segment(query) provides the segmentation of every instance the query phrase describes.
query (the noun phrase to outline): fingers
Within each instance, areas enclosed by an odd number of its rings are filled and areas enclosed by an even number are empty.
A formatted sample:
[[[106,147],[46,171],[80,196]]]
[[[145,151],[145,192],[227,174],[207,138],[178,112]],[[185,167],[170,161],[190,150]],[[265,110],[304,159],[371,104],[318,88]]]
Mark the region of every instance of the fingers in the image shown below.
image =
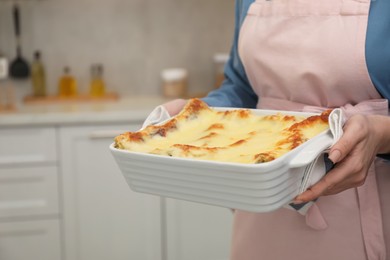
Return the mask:
[[[327,174],[318,182],[307,190],[301,194],[296,197],[295,202],[295,203],[299,203],[311,201],[329,192],[337,183],[341,182],[344,178],[341,174],[337,174],[341,171],[336,168],[335,168]]]
[[[321,196],[331,195],[339,193],[347,189],[358,187],[364,184],[367,175],[368,168],[372,161],[368,160],[364,162],[357,157],[349,157],[340,162],[317,183],[301,194],[295,198],[295,203],[301,203],[311,201]]]
[[[350,118],[344,128],[344,134],[340,139],[330,150],[329,155],[329,159],[335,163],[335,167],[329,172],[317,183],[301,194],[295,199],[295,203],[301,203],[310,201],[322,196],[336,194],[345,190],[363,185],[365,181],[370,165],[371,165],[376,153],[376,141],[366,117],[361,115],[357,115]]]
[[[365,125],[361,123],[362,118],[355,117],[353,121],[349,120],[344,128],[344,133],[338,142],[331,147],[329,154],[329,158],[333,163],[337,163],[341,161],[353,150],[357,143],[359,143],[363,138],[365,134],[365,131],[361,131],[365,129]]]
[[[170,101],[164,104],[163,105],[167,111],[168,111],[169,115],[173,116],[179,113],[180,112],[187,102],[187,100],[183,99],[176,99],[171,101]]]

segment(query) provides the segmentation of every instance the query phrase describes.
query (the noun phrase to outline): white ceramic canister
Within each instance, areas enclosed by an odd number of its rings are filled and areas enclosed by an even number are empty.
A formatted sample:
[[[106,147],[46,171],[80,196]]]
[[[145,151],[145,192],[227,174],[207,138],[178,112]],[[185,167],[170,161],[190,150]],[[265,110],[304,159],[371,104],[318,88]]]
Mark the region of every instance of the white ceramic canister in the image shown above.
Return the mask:
[[[183,97],[187,94],[188,82],[188,72],[186,69],[182,68],[169,68],[171,69],[166,69],[161,72],[162,84],[162,88],[164,96],[168,98],[178,98]]]

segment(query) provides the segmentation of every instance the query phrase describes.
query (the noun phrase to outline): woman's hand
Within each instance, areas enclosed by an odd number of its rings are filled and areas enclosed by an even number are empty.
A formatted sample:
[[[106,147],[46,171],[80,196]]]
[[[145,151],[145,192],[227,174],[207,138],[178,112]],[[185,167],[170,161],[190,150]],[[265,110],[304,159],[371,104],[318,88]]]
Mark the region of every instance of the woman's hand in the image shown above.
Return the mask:
[[[188,100],[182,99],[177,99],[173,100],[163,104],[163,105],[168,112],[170,116],[173,116],[179,113],[185,105],[186,104]]]
[[[310,201],[324,195],[329,195],[336,194],[350,188],[358,187],[364,184],[369,168],[378,152],[387,153],[389,148],[390,140],[390,131],[388,130],[390,126],[390,118],[383,116],[375,116],[355,115],[348,120],[344,128],[344,133],[340,140],[330,149],[329,158],[336,166],[324,176],[320,181],[298,196],[293,203],[301,203]]]

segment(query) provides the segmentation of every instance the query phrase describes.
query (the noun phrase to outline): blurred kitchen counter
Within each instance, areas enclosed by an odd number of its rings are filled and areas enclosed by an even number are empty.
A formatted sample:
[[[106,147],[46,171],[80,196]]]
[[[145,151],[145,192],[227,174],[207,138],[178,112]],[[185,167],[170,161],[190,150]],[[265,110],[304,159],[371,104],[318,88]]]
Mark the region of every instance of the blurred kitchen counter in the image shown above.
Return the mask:
[[[152,109],[168,100],[160,97],[133,96],[120,98],[116,101],[63,102],[56,104],[36,104],[20,105],[13,111],[0,113],[0,184],[1,197],[0,218],[0,248],[7,248],[6,252],[0,251],[0,259],[78,260],[87,259],[101,260],[114,259],[132,259],[155,260],[178,259],[184,260],[201,259],[228,259],[230,231],[233,215],[225,208],[188,202],[135,192],[130,189],[108,148],[118,134],[128,131],[137,131]]]
[[[116,101],[94,101],[83,103],[82,102],[76,103],[72,102],[68,103],[52,104],[35,104],[19,105],[15,111],[7,112],[0,112],[0,127],[13,126],[21,126],[62,125],[77,125],[105,123],[130,123],[135,121],[142,122],[153,109],[155,107],[169,100],[162,97],[142,96],[134,96],[132,97],[122,97]]]

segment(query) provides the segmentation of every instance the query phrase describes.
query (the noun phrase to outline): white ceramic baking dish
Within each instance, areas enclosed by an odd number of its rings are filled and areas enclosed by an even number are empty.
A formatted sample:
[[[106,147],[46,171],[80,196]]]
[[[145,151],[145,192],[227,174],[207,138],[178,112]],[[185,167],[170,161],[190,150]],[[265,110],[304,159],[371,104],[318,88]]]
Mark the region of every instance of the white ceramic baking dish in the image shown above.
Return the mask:
[[[325,150],[333,143],[333,135],[329,129],[284,155],[270,162],[258,164],[250,164],[230,163],[171,157],[127,151],[114,148],[114,143],[109,147],[130,188],[134,191],[219,206],[255,212],[267,212],[277,209],[290,202],[299,192],[304,178],[311,163]],[[254,113],[261,115],[280,113],[288,115],[310,116],[314,113],[306,113],[268,110],[253,110]],[[220,110],[227,110],[227,108],[216,108]]]

